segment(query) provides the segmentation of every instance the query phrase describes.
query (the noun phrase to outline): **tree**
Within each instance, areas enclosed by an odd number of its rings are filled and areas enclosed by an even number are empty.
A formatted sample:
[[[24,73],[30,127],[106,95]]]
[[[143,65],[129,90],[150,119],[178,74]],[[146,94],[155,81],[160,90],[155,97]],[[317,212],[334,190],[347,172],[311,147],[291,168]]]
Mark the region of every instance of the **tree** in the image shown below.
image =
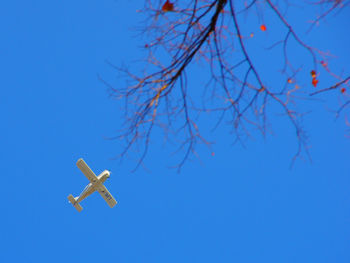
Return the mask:
[[[140,31],[146,38],[144,48],[148,54],[144,61],[144,71],[135,74],[127,68],[116,67],[120,72],[124,73],[128,83],[126,88],[113,87],[103,80],[111,88],[112,94],[125,101],[125,126],[119,137],[126,140],[126,146],[121,155],[124,155],[134,147],[141,145],[142,149],[138,165],[142,163],[149,149],[152,132],[156,127],[161,128],[168,140],[179,140],[176,144],[179,150],[183,150],[183,157],[176,167],[181,168],[190,155],[195,153],[197,143],[211,144],[202,136],[198,123],[198,117],[207,114],[215,114],[217,121],[214,127],[224,122],[229,125],[237,141],[242,141],[253,130],[257,129],[264,135],[269,129],[270,109],[276,114],[281,113],[288,119],[295,131],[298,147],[293,159],[300,157],[302,153],[307,153],[307,140],[301,124],[303,112],[297,109],[301,102],[306,101],[320,93],[338,89],[344,95],[348,86],[350,77],[338,76],[330,70],[328,65],[330,54],[321,51],[305,42],[296,28],[288,19],[289,9],[298,9],[290,1],[254,0],[250,1],[216,0],[161,1],[146,0],[144,8],[140,11],[146,18]],[[334,0],[323,0],[316,2],[307,2],[303,4],[309,8],[317,8],[318,14],[309,25],[309,31],[320,24],[326,17],[348,6],[350,1]],[[308,86],[319,87],[318,68],[323,68],[334,77],[334,85],[315,91],[303,87],[304,83],[300,83],[299,75],[310,74]],[[246,26],[245,20],[253,21],[261,34],[269,32],[271,27],[264,20],[273,20],[275,30],[268,47],[260,47],[252,28]],[[265,63],[275,71],[279,85],[272,84],[265,76],[266,69],[260,56],[266,58],[270,53],[279,54],[279,62]],[[195,71],[198,66],[209,76],[204,86],[198,81],[200,88],[187,85],[191,80],[188,72]],[[290,55],[293,51],[305,54],[302,61],[297,61]],[[350,104],[350,100],[345,100],[338,113],[342,111]]]

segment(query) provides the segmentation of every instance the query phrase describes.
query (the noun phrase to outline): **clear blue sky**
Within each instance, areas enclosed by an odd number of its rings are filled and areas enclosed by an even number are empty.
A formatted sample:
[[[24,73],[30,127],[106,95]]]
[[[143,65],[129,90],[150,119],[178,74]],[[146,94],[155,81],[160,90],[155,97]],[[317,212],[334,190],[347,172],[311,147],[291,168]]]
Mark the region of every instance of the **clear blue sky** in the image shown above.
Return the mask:
[[[123,85],[105,63],[105,58],[118,65],[138,57],[140,43],[131,29],[140,21],[135,9],[142,9],[143,1],[8,1],[2,3],[0,19],[1,88],[0,105],[1,126],[0,135],[1,190],[0,195],[0,262],[242,262],[338,262],[350,262],[350,140],[343,137],[347,132],[343,116],[335,123],[334,116],[320,103],[314,107],[314,112],[306,116],[304,125],[310,137],[312,163],[300,161],[289,171],[290,160],[296,149],[295,137],[287,123],[276,117],[273,135],[268,136],[265,140],[258,136],[246,143],[246,148],[231,145],[232,138],[220,129],[212,137],[216,141],[214,157],[206,150],[199,149],[202,161],[188,161],[180,174],[168,167],[176,162],[165,148],[153,147],[145,161],[150,172],[140,169],[134,173],[129,173],[135,163],[127,158],[123,163],[111,159],[122,150],[120,142],[104,139],[114,135],[121,126],[119,102],[109,98],[106,87],[98,81],[97,74],[105,76],[114,83]],[[350,39],[346,32],[350,26],[348,8],[336,17],[329,17],[322,30],[317,29],[305,38],[325,50],[331,50],[338,58],[334,68],[349,73]],[[82,202],[84,209],[80,214],[68,203],[67,194],[79,194],[88,182],[75,164],[82,156],[94,171],[111,170],[112,174],[106,185],[119,204],[111,210],[97,193]],[[338,99],[336,95],[330,106],[335,108]],[[318,98],[326,99],[329,95],[322,95]]]

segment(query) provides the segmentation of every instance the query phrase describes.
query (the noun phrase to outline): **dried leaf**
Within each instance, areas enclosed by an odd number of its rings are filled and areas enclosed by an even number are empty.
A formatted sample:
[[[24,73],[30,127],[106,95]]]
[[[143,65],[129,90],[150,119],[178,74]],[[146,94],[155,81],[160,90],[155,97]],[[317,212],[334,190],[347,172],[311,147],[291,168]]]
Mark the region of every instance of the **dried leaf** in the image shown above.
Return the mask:
[[[162,11],[165,12],[173,11],[174,9],[174,4],[167,0],[162,7]]]

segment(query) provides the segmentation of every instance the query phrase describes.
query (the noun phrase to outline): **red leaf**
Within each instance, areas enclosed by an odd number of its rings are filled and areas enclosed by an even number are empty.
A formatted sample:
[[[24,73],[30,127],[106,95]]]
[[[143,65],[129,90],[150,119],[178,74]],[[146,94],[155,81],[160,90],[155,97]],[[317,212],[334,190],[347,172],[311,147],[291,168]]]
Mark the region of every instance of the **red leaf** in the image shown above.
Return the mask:
[[[341,93],[345,93],[346,91],[346,89],[345,88],[341,88]]]
[[[168,1],[170,0],[167,0],[162,7],[162,11],[164,12],[173,11],[174,9],[174,4],[170,2]]]
[[[260,28],[262,31],[266,31],[266,29],[267,29],[265,25],[264,24],[260,26]]]
[[[319,81],[315,78],[313,78],[312,83],[314,87],[316,87]]]

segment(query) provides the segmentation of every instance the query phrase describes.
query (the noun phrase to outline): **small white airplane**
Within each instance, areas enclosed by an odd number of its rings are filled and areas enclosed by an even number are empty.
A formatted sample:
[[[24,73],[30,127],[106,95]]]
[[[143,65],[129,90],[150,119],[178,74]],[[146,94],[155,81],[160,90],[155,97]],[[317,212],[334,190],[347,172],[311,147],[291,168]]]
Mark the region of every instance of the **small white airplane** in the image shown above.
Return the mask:
[[[93,192],[98,191],[107,203],[111,208],[115,206],[118,203],[103,184],[110,176],[110,172],[107,170],[103,171],[100,175],[96,176],[93,172],[84,161],[83,159],[79,159],[76,163],[78,167],[89,180],[90,182],[85,188],[82,193],[78,197],[74,197],[70,194],[68,197],[69,202],[80,212],[81,212],[83,208],[79,203],[84,199],[93,193]]]

